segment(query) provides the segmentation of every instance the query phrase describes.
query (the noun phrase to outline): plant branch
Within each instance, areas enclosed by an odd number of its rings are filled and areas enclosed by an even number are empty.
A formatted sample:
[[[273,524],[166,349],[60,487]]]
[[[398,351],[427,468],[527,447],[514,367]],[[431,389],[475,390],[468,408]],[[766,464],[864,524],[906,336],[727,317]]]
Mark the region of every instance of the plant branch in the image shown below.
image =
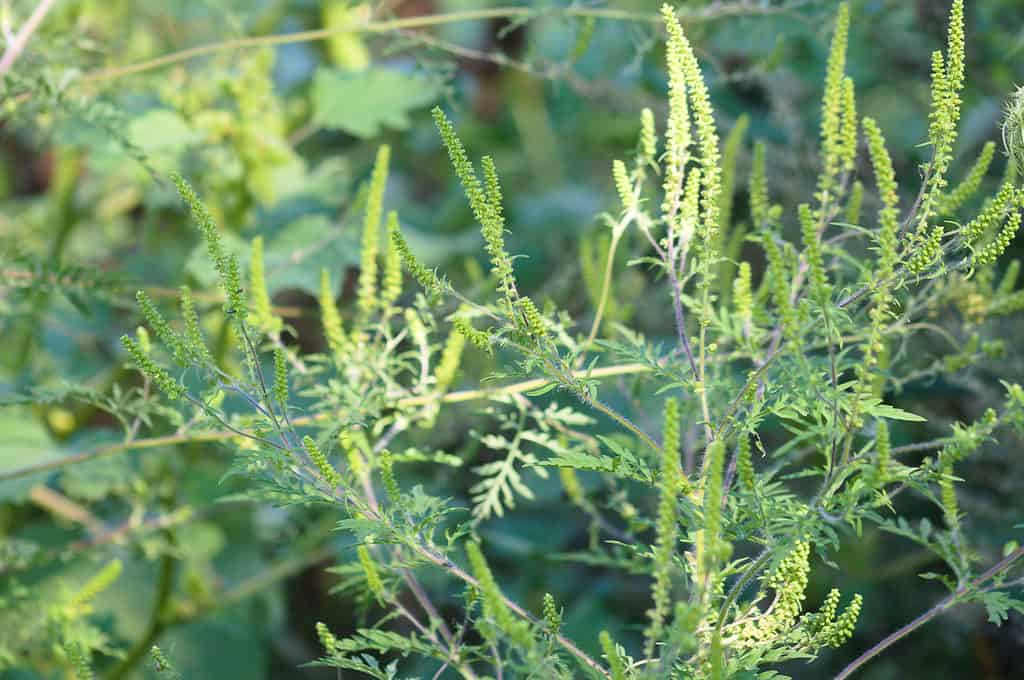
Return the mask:
[[[35,8],[8,46],[0,60],[0,78],[7,74],[27,45],[29,40],[54,4],[56,0],[41,0]]]
[[[928,610],[869,649],[848,665],[836,676],[834,680],[845,680],[873,658],[900,640],[943,613],[960,603],[961,598],[1007,570],[1019,559],[1024,556],[1024,547],[1019,547],[974,580],[962,586]]]

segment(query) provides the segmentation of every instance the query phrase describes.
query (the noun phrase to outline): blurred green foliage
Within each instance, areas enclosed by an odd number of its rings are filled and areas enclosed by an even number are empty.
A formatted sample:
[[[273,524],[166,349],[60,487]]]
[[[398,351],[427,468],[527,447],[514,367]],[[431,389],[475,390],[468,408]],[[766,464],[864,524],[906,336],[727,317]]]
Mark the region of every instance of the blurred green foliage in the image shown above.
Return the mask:
[[[76,592],[115,558],[125,565],[115,587],[98,594],[80,634],[100,649],[130,651],[158,640],[185,678],[334,677],[323,670],[296,668],[318,654],[313,624],[322,619],[336,632],[352,631],[371,608],[368,596],[341,589],[323,567],[355,560],[351,539],[331,533],[332,515],[312,506],[274,509],[245,498],[238,480],[221,481],[229,461],[217,442],[170,443],[124,453],[119,443],[154,426],[153,418],[170,417],[127,368],[116,338],[139,325],[134,290],[164,300],[185,284],[212,291],[215,275],[167,177],[178,171],[197,188],[245,265],[252,237],[265,238],[268,290],[304,352],[322,350],[315,300],[321,266],[330,268],[345,314],[354,314],[360,223],[371,163],[380,143],[392,145],[392,177],[384,203],[402,211],[404,234],[419,257],[467,287],[484,285],[480,238],[426,111],[437,102],[452,110],[465,144],[491,153],[501,170],[508,203],[508,245],[525,291],[588,319],[598,299],[608,231],[594,216],[614,207],[609,161],[633,145],[640,108],[662,109],[665,78],[655,6],[639,0],[601,3],[613,16],[572,14],[560,3],[529,3],[504,14],[447,21],[446,15],[505,6],[466,0],[380,0],[371,6],[312,0],[83,0],[55,4],[6,78],[0,148],[0,384],[0,473],[53,461],[54,469],[0,482],[0,641],[15,648],[45,624],[41,607],[64,612]],[[771,194],[790,210],[815,175],[820,90],[833,2],[724,0],[682,3],[725,132],[746,112],[750,138],[766,141]],[[567,503],[556,477],[530,480],[535,497],[484,526],[492,567],[507,593],[537,612],[544,591],[565,592],[564,628],[595,645],[602,628],[629,638],[624,622],[642,617],[648,582],[560,560],[589,542],[586,518],[558,512]],[[861,107],[885,128],[901,178],[915,175],[927,129],[929,53],[944,39],[946,3],[929,0],[857,0],[849,63]],[[835,669],[939,599],[941,588],[917,577],[934,559],[906,541],[871,531],[835,558],[846,570],[811,578],[811,599],[821,600],[829,583],[864,595],[865,606],[854,640],[818,669]],[[1019,677],[1024,620],[1015,613],[1001,629],[983,627],[984,611],[966,608],[943,618],[863,672],[862,677]],[[995,134],[1004,99],[1024,74],[1024,9],[1017,0],[969,2],[969,70],[959,157],[974,158]],[[1019,320],[999,321],[1007,350],[954,375],[903,384],[896,398],[904,409],[929,415],[933,437],[942,423],[973,419],[1001,397],[998,380],[1024,381]],[[991,447],[961,471],[976,491],[961,501],[976,519],[971,532],[995,548],[1020,536],[1003,533],[1023,512],[1024,471],[1014,446]],[[655,339],[674,333],[669,306],[637,304],[657,281],[633,267],[618,281],[606,320],[631,321]],[[495,426],[485,414],[466,409],[439,419],[432,442],[477,463],[487,460],[471,430]],[[467,467],[442,471],[423,465],[421,483],[469,497],[476,479]],[[228,339],[219,299],[196,294],[214,351],[224,355]],[[945,329],[950,310],[935,309],[935,346],[970,341]],[[36,2],[3,2],[16,30]],[[38,672],[0,671],[2,679],[68,677],[43,666]],[[633,232],[619,252],[622,265],[646,247]],[[739,177],[750,174],[751,146],[744,142],[736,159]],[[916,423],[900,423],[892,433],[896,443],[921,434]],[[61,461],[106,446],[111,453],[74,466]],[[1005,162],[999,154],[983,185],[997,187]],[[128,657],[131,677],[151,677],[150,664]],[[487,373],[484,357],[468,358],[467,374]],[[939,349],[916,344],[898,351],[928,357]],[[737,186],[735,211],[747,212],[746,187]],[[120,677],[122,659],[110,657],[105,677]],[[788,670],[796,678],[813,677],[798,666]],[[170,53],[184,58],[150,63]]]

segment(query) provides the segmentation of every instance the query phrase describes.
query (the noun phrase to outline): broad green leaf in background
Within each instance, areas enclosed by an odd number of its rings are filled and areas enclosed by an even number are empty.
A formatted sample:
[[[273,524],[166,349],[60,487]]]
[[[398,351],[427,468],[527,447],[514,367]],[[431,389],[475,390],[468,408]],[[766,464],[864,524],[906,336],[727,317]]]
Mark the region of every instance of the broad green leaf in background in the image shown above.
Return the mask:
[[[3,434],[0,444],[0,472],[7,472],[28,466],[56,459],[62,456],[58,448],[52,441],[45,428],[26,409],[6,407],[0,410],[0,430]],[[31,487],[42,482],[47,473],[41,473],[18,479],[0,482],[0,499],[19,502],[25,500]]]
[[[409,113],[434,101],[440,95],[441,83],[437,79],[405,73],[389,69],[375,68],[355,73],[322,68],[315,75],[312,91],[313,122],[326,128],[340,130],[359,138],[371,138],[380,133],[382,128],[405,129],[409,126]]]

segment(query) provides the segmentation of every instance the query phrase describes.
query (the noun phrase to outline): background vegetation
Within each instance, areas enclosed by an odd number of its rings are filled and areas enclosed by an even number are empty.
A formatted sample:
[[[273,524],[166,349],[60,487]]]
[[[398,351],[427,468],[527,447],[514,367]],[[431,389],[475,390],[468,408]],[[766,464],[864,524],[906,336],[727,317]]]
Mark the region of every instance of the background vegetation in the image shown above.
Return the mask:
[[[338,0],[1,2],[8,53],[34,8],[49,10],[16,59],[5,66],[0,161],[0,475],[0,660],[1,678],[59,677],[58,670],[19,656],[16,632],[58,609],[74,619],[76,598],[116,559],[124,566],[115,583],[85,604],[97,648],[129,653],[100,666],[107,677],[145,677],[156,671],[133,654],[158,641],[186,678],[333,677],[334,670],[296,668],[321,654],[313,625],[321,620],[340,636],[376,615],[368,594],[344,586],[355,556],[352,537],[332,532],[337,516],[316,506],[274,507],[245,495],[245,480],[225,479],[232,453],[219,442],[174,435],[178,425],[128,364],[118,338],[140,326],[135,290],[162,301],[191,285],[218,356],[230,350],[215,273],[169,178],[176,171],[193,183],[246,265],[253,237],[264,238],[267,283],[276,311],[292,328],[281,339],[298,357],[325,349],[316,301],[321,267],[330,269],[344,316],[354,315],[367,180],[381,144],[392,149],[385,208],[401,210],[403,232],[419,257],[467,290],[484,286],[482,241],[428,113],[435,103],[449,111],[466,146],[492,154],[503,175],[509,243],[523,291],[588,320],[596,305],[609,230],[596,216],[617,209],[609,162],[633,147],[641,108],[664,112],[663,29],[651,2],[492,4],[459,0],[385,0],[356,6]],[[750,174],[752,138],[766,141],[771,195],[791,212],[816,177],[820,94],[835,3],[794,0],[683,2],[679,13],[704,65],[722,132],[747,125],[734,157],[740,178]],[[534,498],[517,498],[515,511],[480,523],[491,566],[504,590],[536,610],[544,592],[563,593],[565,629],[595,652],[600,629],[639,639],[627,622],[642,619],[649,581],[566,559],[592,540],[588,514],[568,511],[565,491],[554,476],[529,479]],[[926,156],[929,54],[943,44],[948,6],[928,0],[856,0],[848,70],[857,82],[859,102],[885,129],[899,177],[913,177]],[[935,555],[899,537],[868,529],[834,558],[844,570],[815,569],[809,591],[819,601],[831,586],[864,595],[864,609],[853,640],[813,668],[792,666],[796,678],[831,677],[845,663],[942,597],[942,586],[916,576],[934,569]],[[1000,629],[986,625],[983,607],[952,611],[864,670],[863,677],[1017,677],[1024,648],[1024,618],[1014,613]],[[1024,382],[1019,319],[995,321],[1006,351],[969,356],[955,373],[926,371],[898,386],[893,402],[930,420],[894,430],[894,442],[933,438],[1003,400],[999,381]],[[1016,0],[988,0],[969,4],[969,69],[958,158],[973,159],[996,133],[1004,100],[1024,74],[1024,12]],[[975,543],[999,548],[1019,537],[1024,475],[1018,440],[1009,435],[957,469],[972,485],[962,499]],[[458,454],[462,466],[414,466],[411,479],[470,506],[479,465],[495,459],[485,437],[499,427],[483,402],[443,412],[425,443]],[[629,321],[654,341],[675,334],[671,310],[654,274],[632,267],[617,282],[607,320]],[[904,351],[919,357],[941,357],[971,342],[968,300],[959,310],[934,309],[935,333]],[[618,398],[639,418],[658,423],[661,402],[624,388]],[[485,354],[467,354],[457,387],[473,387],[494,368]],[[997,153],[983,190],[997,188],[1006,160]],[[619,269],[645,246],[626,238]],[[749,212],[745,185],[735,187],[735,212]],[[23,608],[23,590],[32,590],[34,606]],[[759,250],[751,245],[749,259],[761,268]]]

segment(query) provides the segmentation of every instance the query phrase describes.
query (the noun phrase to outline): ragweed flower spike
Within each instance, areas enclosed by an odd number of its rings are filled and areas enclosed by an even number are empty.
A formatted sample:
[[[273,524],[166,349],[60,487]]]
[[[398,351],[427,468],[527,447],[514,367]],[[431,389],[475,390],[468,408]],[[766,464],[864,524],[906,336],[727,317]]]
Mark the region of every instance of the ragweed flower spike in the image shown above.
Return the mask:
[[[364,321],[378,307],[377,288],[377,258],[379,250],[379,233],[383,202],[383,198],[387,177],[390,158],[390,148],[383,144],[378,150],[370,181],[364,218],[357,306]]]
[[[874,478],[875,484],[884,484],[888,481],[889,475],[889,469],[891,458],[891,450],[890,435],[887,423],[883,419],[878,422],[875,445],[876,451]]]
[[[342,320],[335,303],[334,293],[329,272],[326,268],[322,268],[321,273],[318,300],[321,316],[321,322],[328,348],[336,360],[342,357],[346,350],[348,341],[342,324]]]
[[[262,236],[257,236],[252,241],[250,262],[249,266],[250,274],[251,319],[254,326],[268,335],[275,335],[281,331],[283,324],[280,318],[273,314],[272,306],[265,279],[264,258],[264,244]]]
[[[709,93],[693,49],[671,7],[667,4],[662,6],[662,14],[668,34],[668,52],[670,75],[673,68],[673,60],[677,60],[687,89],[697,136],[702,185],[701,206],[702,240],[706,245],[703,265],[707,266],[716,258],[712,248],[719,224],[719,196],[721,188],[721,172],[719,140]],[[707,272],[702,287],[707,288],[711,283]],[[674,96],[670,92],[670,108]]]
[[[369,550],[366,546],[360,545],[357,549],[358,558],[366,580],[367,586],[372,594],[377,598],[378,602],[384,603],[386,595],[383,583]]]
[[[814,299],[821,305],[826,304],[829,294],[827,277],[824,263],[821,240],[817,230],[817,225],[809,205],[801,204],[798,211],[804,246],[804,254],[809,267],[811,288]]]
[[[845,101],[844,90],[846,56],[849,31],[849,8],[847,3],[843,2],[839,6],[835,29],[831,43],[826,73],[823,102],[821,132],[824,167],[818,183],[822,201],[826,201],[835,184],[836,176],[845,163],[848,150],[844,150],[844,140],[847,136],[843,123],[844,105],[852,103]],[[850,96],[852,100],[852,86]],[[847,127],[852,123],[847,122]]]
[[[678,538],[677,503],[684,490],[685,483],[679,460],[680,435],[678,402],[673,397],[665,401],[660,492],[656,530],[657,542],[653,552],[653,575],[652,594],[653,606],[649,613],[651,622],[646,632],[645,652],[648,659],[653,657],[656,645],[664,631],[664,622],[669,610],[672,567],[672,561]]]
[[[486,187],[481,183],[461,141],[456,134],[454,127],[439,107],[435,107],[432,112],[435,122],[456,174],[459,178],[481,230],[485,243],[485,248],[491,259],[493,270],[499,282],[498,289],[509,308],[517,297],[512,259],[504,247],[504,221],[501,205],[501,193],[494,164],[490,158],[483,159]]]
[[[482,598],[484,614],[489,619],[494,622],[499,630],[521,644],[527,641],[529,634],[524,624],[516,619],[506,603],[499,587],[495,580],[478,543],[474,541],[468,541],[465,545],[466,552],[474,575],[479,583],[479,587]]]
[[[951,191],[942,198],[936,210],[938,215],[952,215],[977,192],[989,168],[994,157],[996,145],[991,141],[986,143],[975,162],[962,181]]]
[[[188,365],[188,351],[185,343],[179,334],[172,330],[168,323],[145,292],[140,290],[136,295],[136,299],[141,311],[149,326],[153,330],[157,337],[171,352],[176,362],[183,367]]]
[[[143,350],[139,342],[124,334],[120,339],[122,344],[132,357],[138,369],[162,390],[171,401],[182,398],[186,393],[185,388],[164,369],[156,364]]]
[[[437,391],[442,394],[448,391],[453,383],[460,364],[462,355],[466,340],[466,336],[457,328],[453,328],[446,341],[434,374]]]
[[[411,251],[400,230],[396,229],[390,233],[391,240],[399,257],[409,272],[425,291],[429,302],[434,303],[440,300],[446,289],[445,283],[437,274],[435,270],[429,269],[420,262]]]
[[[206,344],[201,328],[191,291],[186,285],[180,289],[180,302],[182,317],[185,323],[185,337],[186,349],[192,359],[197,360],[207,366],[213,366],[215,362]]]
[[[101,593],[109,588],[119,577],[122,571],[122,563],[119,559],[115,559],[105,565],[102,569],[86,582],[82,588],[72,597],[68,604],[72,608],[78,608],[87,606]]]
[[[211,215],[191,186],[179,175],[174,175],[172,178],[181,197],[189,207],[194,220],[202,233],[211,259],[219,276],[220,284],[226,295],[225,313],[242,320],[246,315],[246,305],[244,304],[240,268],[236,257],[226,252],[218,230]]]
[[[318,638],[326,653],[333,654],[337,643],[337,638],[323,622],[317,622],[315,628]]]
[[[391,210],[388,214],[386,221],[386,229],[387,239],[385,245],[386,251],[381,296],[381,305],[384,310],[390,309],[402,294],[402,256],[395,235],[400,232],[400,225],[397,212]]]
[[[599,642],[610,668],[610,672],[612,680],[627,680],[625,663],[616,644],[607,631],[602,630],[599,634]]]
[[[644,108],[641,113],[640,160],[639,166],[644,167],[654,167],[656,163],[657,153],[657,134],[654,115],[650,108]]]
[[[275,347],[273,352],[274,368],[273,396],[282,410],[288,409],[288,372],[285,351],[279,347]]]

